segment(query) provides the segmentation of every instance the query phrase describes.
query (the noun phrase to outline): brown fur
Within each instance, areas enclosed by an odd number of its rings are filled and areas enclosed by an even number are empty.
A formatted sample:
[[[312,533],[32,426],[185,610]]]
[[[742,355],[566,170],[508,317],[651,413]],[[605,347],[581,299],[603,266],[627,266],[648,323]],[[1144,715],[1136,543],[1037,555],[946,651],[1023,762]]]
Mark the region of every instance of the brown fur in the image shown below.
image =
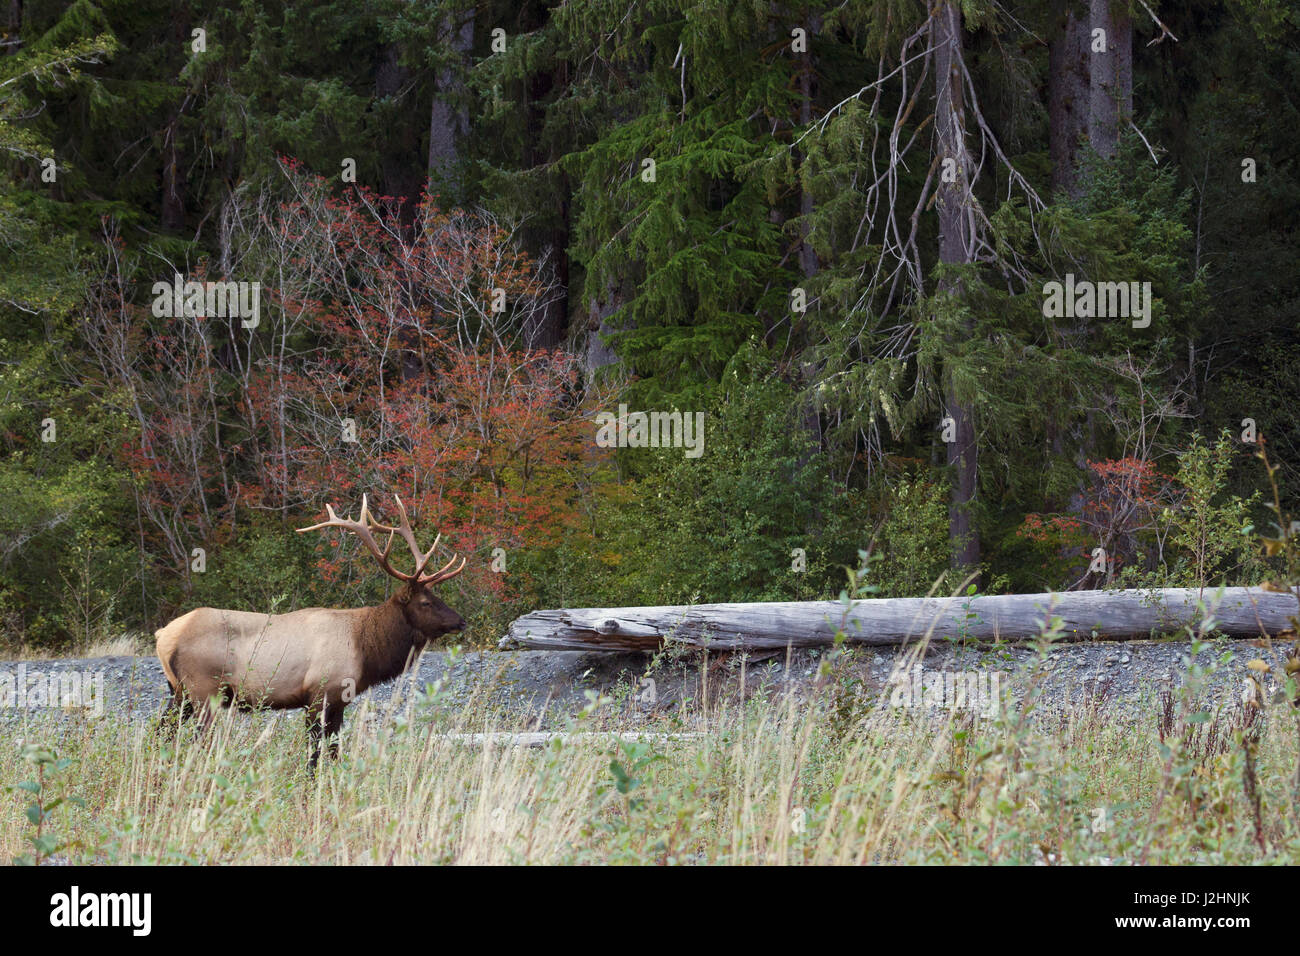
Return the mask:
[[[405,583],[391,599],[377,606],[354,609],[309,608],[281,615],[200,608],[181,616],[155,632],[157,654],[173,693],[172,706],[180,708],[181,717],[197,707],[203,728],[213,719],[212,699],[244,709],[306,708],[310,740],[309,767],[316,766],[322,732],[330,738],[330,755],[337,756],[337,739],[344,708],[356,695],[401,673],[432,639],[463,628],[466,622],[420,583]]]

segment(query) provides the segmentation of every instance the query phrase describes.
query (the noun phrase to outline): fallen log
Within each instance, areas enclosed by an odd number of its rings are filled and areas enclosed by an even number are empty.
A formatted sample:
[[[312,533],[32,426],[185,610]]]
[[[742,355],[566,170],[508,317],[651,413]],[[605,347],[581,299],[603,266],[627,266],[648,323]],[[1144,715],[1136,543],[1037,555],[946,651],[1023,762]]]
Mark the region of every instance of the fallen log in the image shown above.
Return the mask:
[[[1217,633],[1237,638],[1279,635],[1294,628],[1293,618],[1300,612],[1300,600],[1294,592],[1235,587],[1218,590],[1176,589],[1094,591],[942,598],[889,598],[852,601],[737,603],[673,606],[539,610],[515,619],[499,647],[569,650],[656,650],[668,644],[691,645],[725,651],[830,646],[841,629],[850,643],[870,645],[899,645],[927,636],[975,641],[1021,641],[1037,637],[1046,618],[1061,617],[1065,640],[1117,640],[1147,638],[1197,625],[1211,612]]]

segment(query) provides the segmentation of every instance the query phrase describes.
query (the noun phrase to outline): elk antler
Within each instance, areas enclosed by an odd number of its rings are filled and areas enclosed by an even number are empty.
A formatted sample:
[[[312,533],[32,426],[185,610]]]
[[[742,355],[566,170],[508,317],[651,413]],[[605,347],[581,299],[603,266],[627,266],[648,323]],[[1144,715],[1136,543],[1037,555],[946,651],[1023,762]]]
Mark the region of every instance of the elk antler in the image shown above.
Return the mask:
[[[423,574],[424,569],[433,555],[441,538],[440,533],[428,551],[422,554],[416,541],[405,509],[399,497],[395,496],[400,515],[400,522],[398,526],[381,525],[369,511],[367,497],[363,494],[360,517],[356,520],[341,518],[335,513],[331,504],[326,506],[329,520],[305,528],[297,529],[299,533],[316,530],[327,527],[337,527],[355,534],[373,555],[386,573],[402,581],[415,581],[425,585],[449,579],[462,571],[466,560],[461,558],[460,566],[453,571],[447,571],[456,561],[456,555],[442,569],[430,575]],[[388,558],[395,534],[400,534],[408,546],[415,562],[415,571],[410,574],[399,571],[392,566]],[[375,530],[389,533],[385,548],[380,548],[373,534]]]
[[[457,557],[454,554],[452,559],[441,569],[437,572],[427,575],[423,575],[419,578],[421,584],[429,585],[441,582],[449,579],[459,574],[463,571],[467,559],[461,556],[459,565],[452,569]]]
[[[428,551],[422,554],[410,525],[408,515],[398,495],[394,496],[399,510],[400,522],[397,527],[380,524],[369,512],[364,494],[361,521],[376,530],[388,532],[390,544],[394,533],[400,534],[406,543],[415,562],[415,570],[410,579],[419,578],[424,568],[430,560],[440,541],[440,534],[436,536],[434,543]]]

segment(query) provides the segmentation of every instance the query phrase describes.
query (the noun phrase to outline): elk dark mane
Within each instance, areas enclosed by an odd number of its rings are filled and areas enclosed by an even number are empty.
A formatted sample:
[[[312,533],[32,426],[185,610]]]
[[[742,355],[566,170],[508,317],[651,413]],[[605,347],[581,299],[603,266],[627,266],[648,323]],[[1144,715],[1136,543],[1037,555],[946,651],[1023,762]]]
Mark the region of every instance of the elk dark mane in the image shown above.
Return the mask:
[[[409,624],[397,600],[393,597],[363,614],[355,634],[356,646],[363,662],[363,670],[358,690],[395,678],[405,669],[414,651],[422,650],[427,640]]]

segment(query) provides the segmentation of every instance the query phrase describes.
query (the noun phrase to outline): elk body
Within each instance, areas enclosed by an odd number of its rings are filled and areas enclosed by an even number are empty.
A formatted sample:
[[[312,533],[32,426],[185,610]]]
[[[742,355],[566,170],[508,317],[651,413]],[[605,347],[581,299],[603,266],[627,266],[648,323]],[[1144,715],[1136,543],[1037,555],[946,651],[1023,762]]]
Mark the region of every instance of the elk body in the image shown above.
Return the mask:
[[[309,768],[314,768],[319,758],[322,734],[329,739],[330,754],[336,758],[344,708],[358,693],[401,674],[431,640],[464,627],[465,621],[434,594],[431,587],[462,572],[465,562],[454,557],[438,572],[424,573],[441,537],[422,555],[399,498],[400,523],[396,528],[376,523],[363,496],[360,520],[341,518],[327,505],[328,520],[299,531],[336,527],[355,533],[386,573],[403,582],[395,594],[381,605],[352,609],[309,608],[278,615],[206,608],[194,609],[155,632],[157,654],[173,694],[169,709],[178,708],[182,718],[197,710],[202,728],[211,722],[215,707],[233,705],[242,710],[305,708],[309,737]],[[400,534],[415,560],[415,571],[409,574],[396,570],[388,560],[394,534]],[[387,545],[381,550],[373,532],[388,532]]]

